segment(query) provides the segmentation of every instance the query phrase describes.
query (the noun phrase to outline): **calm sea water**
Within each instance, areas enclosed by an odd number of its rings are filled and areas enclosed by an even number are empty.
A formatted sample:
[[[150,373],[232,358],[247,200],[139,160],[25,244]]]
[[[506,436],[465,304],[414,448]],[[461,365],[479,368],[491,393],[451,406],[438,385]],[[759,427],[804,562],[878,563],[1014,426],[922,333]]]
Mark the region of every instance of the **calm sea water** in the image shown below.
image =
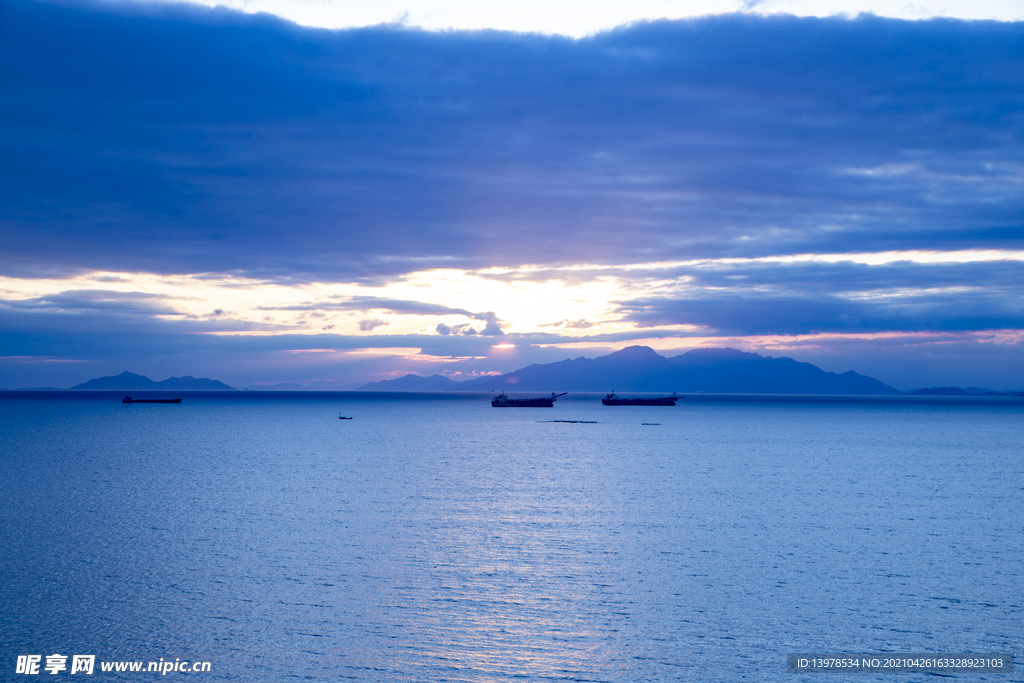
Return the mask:
[[[120,405],[120,394],[0,394],[0,652],[0,680],[28,680],[13,673],[18,654],[95,654],[98,661],[210,660],[209,674],[170,673],[168,679],[255,681],[350,679],[365,681],[818,681],[818,676],[785,675],[786,652],[1016,652],[1024,639],[1024,402],[1019,399],[828,399],[689,397],[675,408],[603,407],[596,396],[564,396],[553,409],[492,409],[484,396],[347,394],[187,394],[183,405]],[[959,675],[960,680],[1024,680],[1020,664],[1016,674]],[[855,680],[931,680],[927,676],[859,674]],[[152,680],[156,675],[99,673],[96,680]]]

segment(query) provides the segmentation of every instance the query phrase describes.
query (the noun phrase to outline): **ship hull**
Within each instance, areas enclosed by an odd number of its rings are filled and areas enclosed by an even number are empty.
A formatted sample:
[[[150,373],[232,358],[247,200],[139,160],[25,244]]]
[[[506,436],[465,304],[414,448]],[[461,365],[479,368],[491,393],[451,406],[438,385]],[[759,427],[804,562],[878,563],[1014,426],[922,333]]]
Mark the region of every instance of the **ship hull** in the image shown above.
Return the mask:
[[[663,397],[641,398],[622,398],[613,393],[604,397],[602,400],[603,405],[610,406],[675,406],[678,399],[685,397],[680,397],[674,394],[670,396]]]
[[[512,399],[501,397],[491,400],[492,407],[553,407],[555,400],[548,398]]]
[[[150,403],[173,404],[178,404],[182,402],[182,398],[166,399],[136,399],[129,397],[127,397],[121,402],[126,404],[137,403]]]
[[[566,394],[554,394],[550,397],[546,397],[515,399],[509,398],[504,393],[492,399],[491,402],[492,407],[520,407],[543,408],[552,408],[557,398]]]
[[[610,406],[676,406],[676,399],[606,399],[602,399],[603,405]]]

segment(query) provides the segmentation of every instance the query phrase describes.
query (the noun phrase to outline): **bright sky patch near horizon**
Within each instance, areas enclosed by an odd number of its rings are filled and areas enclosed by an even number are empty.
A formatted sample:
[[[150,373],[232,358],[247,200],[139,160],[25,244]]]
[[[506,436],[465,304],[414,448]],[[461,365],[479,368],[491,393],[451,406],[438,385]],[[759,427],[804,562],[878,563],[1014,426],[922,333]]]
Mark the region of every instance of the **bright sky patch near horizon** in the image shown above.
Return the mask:
[[[950,0],[911,2],[884,0],[652,0],[588,2],[580,0],[526,0],[510,3],[439,0],[413,2],[366,0],[189,0],[208,7],[225,7],[249,13],[267,12],[305,26],[334,29],[396,24],[433,30],[496,30],[563,35],[578,38],[634,22],[664,19],[678,19],[736,12],[773,13],[820,17],[866,13],[901,19],[919,19],[937,17],[983,20],[1014,21],[1024,19],[1024,5],[1016,0]]]

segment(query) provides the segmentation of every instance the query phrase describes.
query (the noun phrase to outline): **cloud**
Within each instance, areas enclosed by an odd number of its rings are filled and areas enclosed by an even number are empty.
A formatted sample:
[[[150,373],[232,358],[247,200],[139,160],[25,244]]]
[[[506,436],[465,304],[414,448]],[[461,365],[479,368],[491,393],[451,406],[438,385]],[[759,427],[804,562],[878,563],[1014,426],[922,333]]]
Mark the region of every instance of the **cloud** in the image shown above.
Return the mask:
[[[400,315],[418,315],[425,316],[458,315],[485,322],[485,326],[479,330],[468,324],[449,326],[440,322],[435,329],[439,335],[455,334],[493,336],[504,335],[498,316],[492,311],[477,313],[464,309],[416,301],[393,299],[370,296],[353,296],[337,301],[331,301],[288,306],[262,307],[258,310],[305,311],[358,311],[381,310]],[[369,331],[388,322],[380,319],[369,319],[359,322],[360,331]]]
[[[475,317],[486,322],[485,327],[478,332],[484,336],[500,336],[504,335],[504,331],[500,328],[498,316],[493,312],[488,312],[475,316]]]
[[[618,302],[620,320],[654,328],[675,325],[694,325],[711,334],[737,335],[941,331],[969,331],[1024,328],[1024,263],[1017,261],[991,261],[987,262],[926,264],[899,262],[873,266],[844,262],[704,264],[670,270],[677,283],[660,286],[660,293]]]
[[[376,281],[430,268],[482,268],[525,264],[628,263],[708,257],[930,248],[998,247],[1018,244],[1024,224],[1024,153],[1018,92],[1024,91],[1024,26],[1019,23],[737,16],[641,23],[580,39],[495,32],[426,32],[394,27],[336,31],[304,29],[270,17],[177,5],[85,4],[65,6],[13,0],[4,4],[4,40],[0,42],[3,154],[0,170],[0,273],[32,275],[90,269],[166,273],[231,272],[275,281]]]
[[[454,325],[450,326],[441,322],[436,326],[435,330],[437,334],[442,336],[453,335],[470,335],[493,336],[501,336],[505,334],[501,328],[497,317],[492,311],[487,313],[471,316],[475,318],[486,321],[486,325],[481,329],[475,329],[472,325],[467,323]]]
[[[178,311],[169,305],[170,297],[158,294],[135,292],[123,292],[104,290],[70,290],[51,295],[24,299],[0,300],[0,307],[18,311],[55,312],[86,314],[102,314],[123,317],[166,315],[178,315]]]
[[[842,261],[833,263],[821,261],[799,262],[784,262],[706,263],[641,274],[648,280],[675,280],[692,288],[740,291],[749,290],[784,289],[817,293],[858,293],[932,288],[982,288],[992,291],[1018,292],[1024,284],[1024,262],[1011,259],[962,263],[922,263],[900,262],[872,265]]]
[[[684,299],[648,298],[623,302],[620,307],[624,319],[643,327],[662,327],[672,325],[692,325],[700,327],[709,335],[737,335],[843,333],[898,331],[974,331],[1024,328],[1024,305],[1001,297],[996,293],[978,291],[969,293],[923,293],[863,300],[821,294],[719,293]]]
[[[360,331],[369,332],[380,326],[386,326],[390,323],[386,320],[378,319],[364,319],[359,322],[359,327]]]
[[[583,319],[578,320],[563,320],[556,323],[541,324],[539,327],[563,327],[567,329],[589,329],[595,325]]]
[[[407,300],[402,300],[371,296],[353,296],[338,300],[317,302],[300,305],[268,307],[261,307],[261,310],[317,311],[324,310],[349,311],[358,311],[381,310],[397,314],[420,315],[461,315],[472,317],[479,315],[464,309],[450,307],[443,305]]]

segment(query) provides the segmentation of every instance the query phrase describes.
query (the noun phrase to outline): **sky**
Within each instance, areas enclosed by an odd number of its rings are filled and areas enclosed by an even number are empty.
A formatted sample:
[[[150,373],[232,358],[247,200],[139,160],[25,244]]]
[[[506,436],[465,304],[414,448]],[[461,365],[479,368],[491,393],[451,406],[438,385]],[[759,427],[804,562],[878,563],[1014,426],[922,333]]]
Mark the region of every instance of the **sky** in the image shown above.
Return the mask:
[[[213,377],[236,387],[325,381],[340,389],[414,372],[463,379],[644,344],[670,357],[701,347],[729,347],[805,361],[836,373],[855,369],[905,391],[930,385],[1024,389],[1024,11],[1020,2],[935,3],[766,2],[526,3],[515,14],[480,3],[253,2],[220,4],[0,1],[0,387],[64,387],[126,370],[161,380],[171,376]]]

